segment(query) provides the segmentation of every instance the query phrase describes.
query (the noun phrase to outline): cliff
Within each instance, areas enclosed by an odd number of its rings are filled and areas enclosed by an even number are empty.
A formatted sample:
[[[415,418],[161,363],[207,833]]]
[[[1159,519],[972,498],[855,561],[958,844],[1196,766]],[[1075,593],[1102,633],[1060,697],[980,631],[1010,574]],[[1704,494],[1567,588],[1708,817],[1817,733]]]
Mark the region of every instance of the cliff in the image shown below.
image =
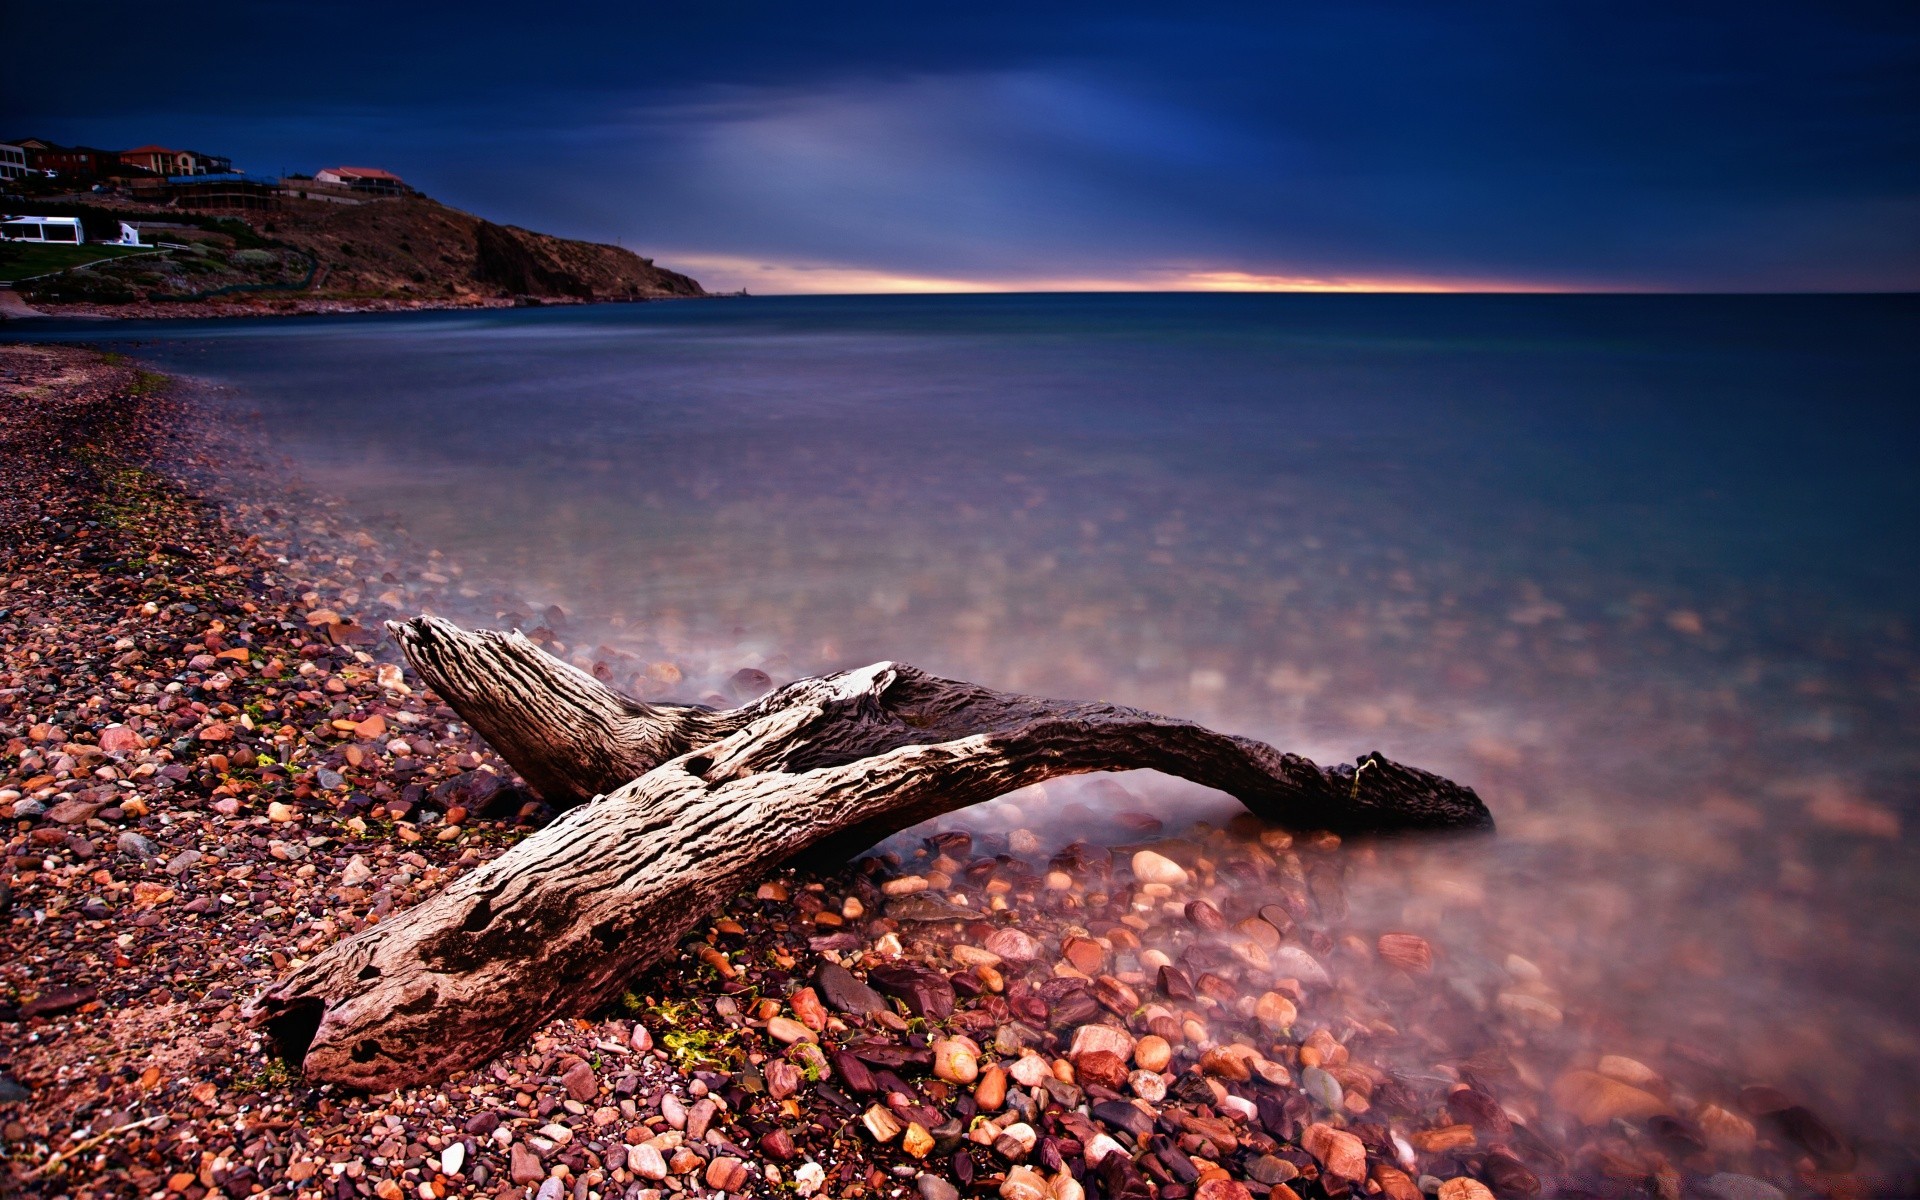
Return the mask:
[[[62,204],[57,207],[95,224],[112,231],[121,220],[164,223],[166,228],[148,230],[147,239],[188,245],[188,249],[126,255],[20,284],[19,289],[35,307],[51,312],[89,312],[125,316],[485,306],[532,302],[581,302],[703,296],[700,283],[620,247],[561,238],[487,221],[421,196],[351,205],[290,198],[272,210],[229,217],[116,204]]]
[[[623,248],[560,238],[493,223],[425,198],[409,198],[354,205],[292,200],[257,223],[262,234],[313,256],[322,266],[312,291],[320,296],[347,297],[502,299],[523,296],[550,299],[602,300],[704,295],[699,283]]]

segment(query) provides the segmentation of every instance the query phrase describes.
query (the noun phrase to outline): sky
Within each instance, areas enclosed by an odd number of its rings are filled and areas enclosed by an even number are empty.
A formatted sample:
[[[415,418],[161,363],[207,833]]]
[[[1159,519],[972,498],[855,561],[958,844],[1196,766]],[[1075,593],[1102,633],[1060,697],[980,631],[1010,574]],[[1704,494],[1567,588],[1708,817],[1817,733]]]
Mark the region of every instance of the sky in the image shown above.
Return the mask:
[[[1267,0],[1262,3],[864,3],[391,4],[205,0],[175,14],[111,0],[84,7],[16,6],[8,15],[10,62],[0,77],[0,134],[116,148],[153,142],[224,154],[263,174],[353,164],[389,168],[437,199],[501,222],[628,246],[717,290],[792,292],[1253,289],[1793,291],[1920,289],[1920,4],[1829,1],[1803,4],[1540,0],[1518,3]]]

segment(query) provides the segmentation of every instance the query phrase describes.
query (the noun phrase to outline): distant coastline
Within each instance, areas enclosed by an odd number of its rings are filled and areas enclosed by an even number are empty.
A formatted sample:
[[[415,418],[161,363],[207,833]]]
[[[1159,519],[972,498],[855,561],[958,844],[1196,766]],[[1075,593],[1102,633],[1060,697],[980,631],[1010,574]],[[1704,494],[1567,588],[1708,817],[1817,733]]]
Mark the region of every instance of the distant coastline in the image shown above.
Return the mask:
[[[77,245],[0,241],[0,320],[45,316],[102,319],[194,318],[488,308],[706,297],[700,282],[621,247],[562,238],[485,220],[416,194],[346,204],[293,196],[278,197],[272,207],[242,211],[210,211],[161,207],[121,197],[84,195],[1,201],[9,215],[77,219],[84,236]]]

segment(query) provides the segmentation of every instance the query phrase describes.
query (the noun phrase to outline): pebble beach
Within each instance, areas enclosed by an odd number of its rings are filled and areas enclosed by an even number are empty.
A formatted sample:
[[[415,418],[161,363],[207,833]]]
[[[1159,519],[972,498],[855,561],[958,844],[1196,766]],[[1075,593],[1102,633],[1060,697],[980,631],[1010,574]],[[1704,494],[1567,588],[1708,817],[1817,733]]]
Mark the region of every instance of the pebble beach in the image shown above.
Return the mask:
[[[1573,899],[1549,912],[1513,904],[1471,838],[1443,848],[1341,838],[1163,802],[1154,780],[1121,776],[1049,784],[901,835],[836,871],[787,870],[737,896],[610,1010],[559,1020],[487,1067],[430,1087],[376,1096],[307,1085],[240,1016],[240,1005],[299,961],[411,904],[506,850],[553,815],[405,666],[380,623],[422,611],[526,626],[546,648],[610,681],[676,685],[681,671],[573,636],[568,616],[469,580],[447,556],[358,523],[339,502],[277,478],[255,446],[166,377],[90,349],[1,347],[0,816],[9,820],[0,887],[0,1115],[10,1196],[564,1197],[775,1196],[1158,1200],[1587,1196],[1727,1200],[1912,1194],[1920,1180],[1913,1147],[1911,1045],[1877,1034],[1878,1082],[1822,1028],[1774,1027],[1775,1054],[1753,1050],[1754,1031],[1647,1019],[1671,996],[1727,970],[1709,948],[1631,983],[1582,936],[1631,912],[1594,885],[1620,838],[1577,838]],[[1809,833],[1783,837],[1733,797],[1707,797],[1693,841],[1674,824],[1639,833],[1681,862],[1734,854],[1775,863],[1773,884],[1748,896],[1757,954],[1792,959],[1830,936],[1792,906],[1818,880],[1799,864],[1806,839],[1833,839],[1864,865],[1903,836],[1898,814],[1838,787],[1806,794]],[[1494,742],[1481,747],[1503,833],[1541,840],[1542,817],[1514,801],[1526,758]],[[741,661],[712,702],[738,702],[782,679]],[[1658,618],[1665,637],[1699,638],[1702,616],[1679,609]]]

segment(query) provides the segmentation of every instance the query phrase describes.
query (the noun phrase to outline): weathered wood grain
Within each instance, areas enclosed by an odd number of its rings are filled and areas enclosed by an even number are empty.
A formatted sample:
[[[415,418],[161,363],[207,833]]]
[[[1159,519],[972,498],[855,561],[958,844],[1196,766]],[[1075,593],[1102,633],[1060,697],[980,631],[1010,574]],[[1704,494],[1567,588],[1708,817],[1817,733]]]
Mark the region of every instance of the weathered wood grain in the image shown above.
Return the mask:
[[[832,840],[856,850],[911,824],[1054,776],[1148,767],[1229,792],[1266,820],[1313,828],[1400,830],[1490,828],[1492,818],[1471,790],[1377,756],[1330,770],[1258,742],[1138,710],[1007,695],[889,662],[790,684],[737,711],[645,704],[618,696],[515,635],[464,632],[445,622],[423,618],[390,627],[421,675],[535,786],[552,798],[604,792],[425,902],[326,950],[251,1002],[249,1013],[313,1079],[379,1090],[431,1081],[483,1063],[554,1015],[586,1013],[614,998],[636,973],[660,959],[728,894],[789,857]]]

